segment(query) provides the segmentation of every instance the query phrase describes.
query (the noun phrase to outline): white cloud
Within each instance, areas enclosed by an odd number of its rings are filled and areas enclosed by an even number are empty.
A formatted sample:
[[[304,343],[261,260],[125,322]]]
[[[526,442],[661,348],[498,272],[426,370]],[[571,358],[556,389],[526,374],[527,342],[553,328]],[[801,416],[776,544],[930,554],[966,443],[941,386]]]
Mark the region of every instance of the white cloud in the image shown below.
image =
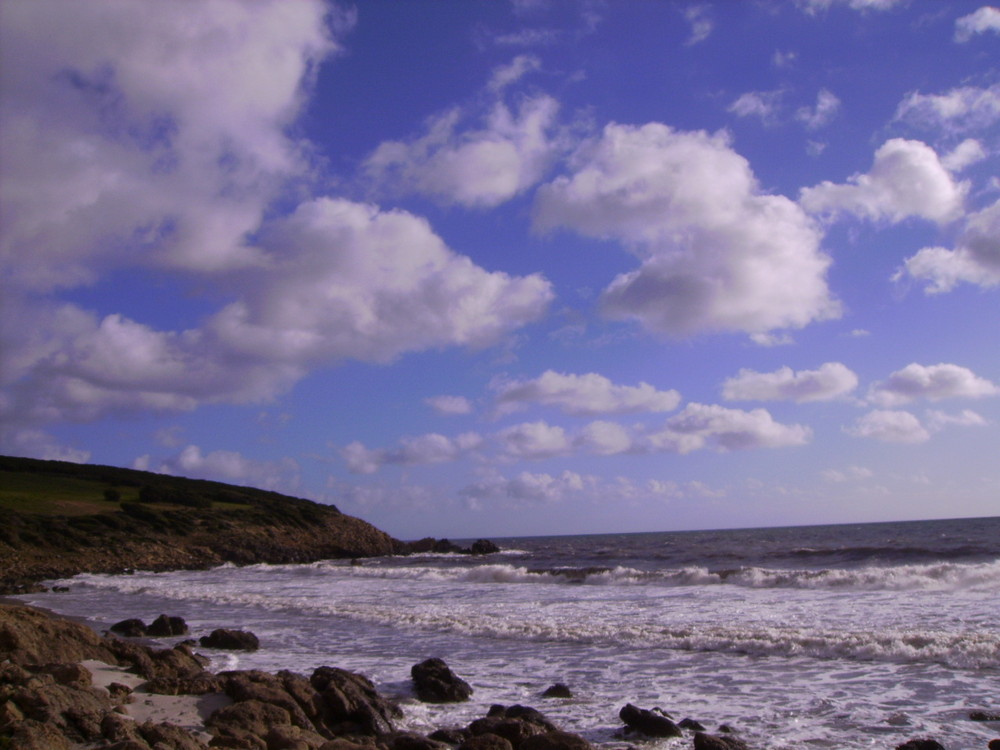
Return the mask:
[[[226,1],[194,4],[76,3],[42,0],[4,7],[4,40],[0,70],[4,104],[0,113],[0,146],[5,158],[0,200],[5,207],[0,262],[8,281],[40,291],[93,280],[98,265],[106,262],[215,271],[260,263],[259,254],[244,238],[259,225],[266,207],[289,178],[309,168],[302,146],[285,133],[302,108],[312,70],[337,48],[323,17],[337,12],[318,1],[242,3]]]
[[[652,332],[674,335],[688,335],[713,331],[765,332],[776,328],[796,328],[839,314],[839,306],[831,296],[824,278],[830,259],[819,250],[820,231],[796,204],[786,198],[762,193],[745,159],[731,149],[727,135],[675,131],[663,124],[651,123],[641,127],[608,124],[600,138],[584,146],[573,159],[573,173],[541,187],[537,193],[535,224],[540,231],[565,226],[585,235],[618,240],[640,258],[640,268],[617,277],[602,295],[603,310],[610,319],[634,319]]]
[[[974,398],[992,396],[1000,394],[1000,389],[987,379],[978,376],[967,368],[952,364],[939,364],[927,366],[911,363],[902,369],[891,374],[887,380],[873,385],[869,395],[870,400],[880,406],[892,407],[908,403],[921,398],[925,398],[934,401],[955,397]]]
[[[425,403],[429,405],[436,411],[441,414],[448,415],[459,415],[470,414],[473,410],[472,404],[467,398],[459,396],[442,395],[425,399]]]
[[[691,35],[684,44],[692,46],[701,42],[708,38],[714,27],[714,22],[709,14],[709,7],[705,5],[692,5],[684,10],[684,14],[685,18],[691,26]]]
[[[505,414],[525,408],[528,404],[539,404],[558,408],[565,413],[575,415],[618,414],[669,411],[677,407],[680,401],[680,394],[674,390],[661,391],[644,382],[636,386],[615,385],[607,378],[594,372],[581,375],[559,373],[549,370],[534,380],[521,380],[501,381],[494,385],[497,392],[496,401],[497,414]]]
[[[987,129],[1000,119],[1000,83],[986,88],[967,86],[955,88],[943,94],[922,94],[918,92],[910,92],[897,107],[895,119],[928,129],[938,129],[950,133],[971,132]]]
[[[817,102],[813,108],[803,107],[798,109],[795,116],[797,120],[803,123],[808,129],[813,130],[821,128],[830,122],[839,110],[841,104],[840,99],[824,87],[817,95]]]
[[[523,423],[506,429],[497,434],[496,438],[500,442],[503,452],[511,458],[535,460],[567,455],[572,451],[572,444],[563,428],[550,425],[542,421]]]
[[[909,0],[796,0],[797,4],[810,14],[814,14],[820,11],[824,11],[834,6],[846,6],[852,10],[863,11],[885,11],[890,9],[894,6]]]
[[[986,288],[1000,285],[1000,200],[990,206],[967,217],[965,226],[954,250],[941,247],[923,248],[905,261],[903,267],[894,274],[893,280],[898,281],[907,276],[928,282],[925,291],[928,295],[949,292],[962,281]]]
[[[750,339],[759,346],[766,347],[786,346],[794,344],[796,339],[787,332],[763,332],[761,333],[754,333],[750,335]]]
[[[575,439],[574,444],[583,448],[590,453],[600,455],[614,455],[628,452],[633,446],[633,439],[628,430],[619,424],[601,420],[597,420],[586,425]]]
[[[663,431],[646,436],[649,445],[655,450],[684,453],[703,448],[712,448],[719,451],[725,451],[758,448],[771,448],[804,445],[811,439],[811,429],[797,424],[787,425],[775,422],[769,412],[763,409],[748,411],[729,409],[721,406],[689,403],[682,412],[668,420]]]
[[[962,43],[967,42],[975,35],[989,32],[1000,33],[1000,9],[990,6],[984,6],[971,13],[956,20],[954,38],[956,42]]]
[[[461,434],[454,438],[434,433],[402,438],[397,447],[391,450],[383,449],[368,449],[361,443],[356,441],[349,444],[339,451],[351,473],[368,474],[374,473],[385,465],[415,466],[451,462],[468,455],[483,444],[483,437],[473,432]]]
[[[738,375],[725,381],[723,388],[723,397],[728,400],[792,400],[800,403],[812,401],[829,400],[847,394],[857,386],[858,379],[855,373],[838,361],[822,364],[819,369],[795,372],[787,365],[773,372],[764,373],[742,368]]]
[[[873,471],[865,467],[857,466],[850,466],[843,470],[829,469],[823,471],[822,476],[825,481],[836,483],[842,483],[850,481],[859,481],[873,477]]]
[[[950,152],[941,159],[942,165],[951,172],[958,172],[973,164],[986,158],[987,154],[980,141],[970,138],[964,140]]]
[[[460,490],[458,494],[479,507],[482,502],[511,502],[515,505],[526,503],[556,503],[565,501],[595,487],[599,480],[594,476],[578,474],[567,470],[558,475],[524,472],[508,478],[492,470],[478,481]]]
[[[943,224],[960,216],[968,187],[968,183],[956,183],[933,149],[921,142],[896,138],[888,141],[876,151],[873,166],[867,174],[855,174],[844,184],[835,184],[828,181],[801,191],[800,204],[810,213],[835,215],[839,213],[847,213],[873,220],[888,220],[896,223],[914,215]]]
[[[978,413],[968,409],[966,409],[957,414],[949,414],[945,412],[937,410],[928,410],[927,415],[928,428],[933,431],[939,430],[949,426],[986,426],[989,422]]]
[[[508,86],[516,82],[529,73],[540,69],[542,61],[535,55],[518,55],[510,64],[497,67],[494,71],[488,87],[491,91],[500,92]]]
[[[248,458],[237,452],[225,450],[212,451],[206,454],[197,445],[189,445],[176,455],[163,462],[159,467],[158,472],[196,478],[208,479],[230,483],[291,492],[299,485],[299,466],[295,460],[288,458],[277,461],[260,461]]]
[[[561,146],[555,131],[558,103],[546,94],[522,99],[516,113],[501,101],[495,102],[480,129],[459,128],[466,115],[459,107],[429,119],[426,134],[408,141],[388,141],[381,144],[366,160],[364,168],[376,184],[389,191],[427,195],[447,204],[455,203],[475,207],[492,207],[504,202],[533,186],[543,177]],[[516,62],[495,72],[493,87],[507,85],[529,69],[529,62]]]
[[[873,410],[856,421],[854,425],[846,430],[850,434],[857,437],[876,439],[885,442],[912,443],[926,442],[930,437],[930,433],[911,412],[899,410]]]
[[[774,124],[777,120],[784,91],[779,89],[771,91],[759,91],[747,92],[741,95],[729,106],[728,111],[740,117],[754,117],[760,119],[762,123],[769,125]]]

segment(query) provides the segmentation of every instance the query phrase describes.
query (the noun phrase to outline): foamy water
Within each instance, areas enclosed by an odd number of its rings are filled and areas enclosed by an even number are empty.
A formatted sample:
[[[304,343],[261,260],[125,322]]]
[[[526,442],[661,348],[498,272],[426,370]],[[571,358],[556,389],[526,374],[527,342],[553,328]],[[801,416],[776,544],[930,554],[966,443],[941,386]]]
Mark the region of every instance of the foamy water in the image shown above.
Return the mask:
[[[263,650],[251,655],[217,655],[212,667],[311,670],[325,663],[363,672],[404,703],[408,726],[419,730],[464,723],[483,714],[492,703],[535,705],[561,725],[597,743],[619,744],[617,712],[627,702],[696,718],[711,729],[723,722],[735,726],[754,748],[890,748],[910,737],[934,736],[951,750],[983,747],[1000,733],[1000,726],[969,721],[970,710],[1000,710],[1000,548],[1000,522],[989,521],[834,527],[804,531],[712,532],[712,555],[697,552],[705,537],[681,534],[596,536],[506,541],[507,553],[479,558],[434,555],[366,561],[360,567],[337,561],[301,566],[260,566],[125,576],[82,575],[69,581],[70,593],[28,597],[37,604],[89,617],[106,626],[127,616],[151,619],[162,612],[185,617],[196,632],[220,626],[246,627],[262,638]],[[441,656],[476,689],[471,704],[426,707],[409,696],[409,667],[428,656]],[[576,694],[570,701],[543,700],[538,695],[553,682],[566,682]],[[689,747],[686,739],[657,742],[657,748]]]

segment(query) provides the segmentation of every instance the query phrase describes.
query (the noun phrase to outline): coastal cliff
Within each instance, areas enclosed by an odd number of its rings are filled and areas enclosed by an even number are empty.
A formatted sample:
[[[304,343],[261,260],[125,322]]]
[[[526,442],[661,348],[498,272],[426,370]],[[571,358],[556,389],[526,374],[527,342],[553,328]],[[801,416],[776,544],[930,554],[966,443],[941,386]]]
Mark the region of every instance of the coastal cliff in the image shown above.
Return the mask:
[[[203,568],[226,563],[306,563],[322,559],[367,557],[405,552],[408,546],[366,522],[340,512],[336,507],[266,491],[201,480],[194,480],[122,468],[0,456],[0,594],[24,591],[43,579],[67,577],[82,572],[120,573],[135,569],[154,570]]]

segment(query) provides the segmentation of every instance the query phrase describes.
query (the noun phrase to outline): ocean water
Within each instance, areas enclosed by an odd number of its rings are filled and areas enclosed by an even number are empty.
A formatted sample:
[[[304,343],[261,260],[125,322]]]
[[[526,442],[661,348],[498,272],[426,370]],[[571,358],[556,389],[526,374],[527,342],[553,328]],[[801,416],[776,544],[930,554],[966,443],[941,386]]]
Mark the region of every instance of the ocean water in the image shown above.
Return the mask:
[[[252,655],[211,652],[213,668],[291,669],[306,673],[323,664],[360,671],[404,705],[404,728],[420,731],[464,724],[483,715],[492,703],[533,705],[560,725],[610,750],[637,744],[620,734],[619,708],[628,702],[699,720],[711,731],[727,723],[754,748],[891,748],[911,737],[935,737],[950,750],[981,749],[1000,734],[1000,724],[970,721],[971,710],[1000,711],[1000,518],[769,529],[496,539],[505,551],[490,556],[426,555],[279,566],[222,567],[203,571],[80,576],[61,582],[70,592],[20,597],[34,604],[89,619],[99,629],[127,617],[184,616],[196,635],[222,626],[248,628],[261,637],[262,649]],[[468,704],[434,706],[418,703],[410,694],[409,667],[431,655],[441,657],[476,690]],[[575,697],[543,700],[539,693],[555,682],[567,683]],[[687,737],[642,744],[656,750],[691,747]]]

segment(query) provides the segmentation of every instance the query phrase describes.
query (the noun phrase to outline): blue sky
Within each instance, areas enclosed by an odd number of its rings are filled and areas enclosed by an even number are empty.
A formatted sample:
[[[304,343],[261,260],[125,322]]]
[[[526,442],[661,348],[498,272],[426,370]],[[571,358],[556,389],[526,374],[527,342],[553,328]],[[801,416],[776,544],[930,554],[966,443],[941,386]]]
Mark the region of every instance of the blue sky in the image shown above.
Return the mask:
[[[987,515],[1000,513],[1000,65],[1000,9],[978,2],[903,0],[692,2],[565,0],[137,3],[122,1],[8,0],[0,9],[0,263],[2,267],[0,450],[7,454],[111,464],[259,486],[329,502],[402,538],[588,533]]]

